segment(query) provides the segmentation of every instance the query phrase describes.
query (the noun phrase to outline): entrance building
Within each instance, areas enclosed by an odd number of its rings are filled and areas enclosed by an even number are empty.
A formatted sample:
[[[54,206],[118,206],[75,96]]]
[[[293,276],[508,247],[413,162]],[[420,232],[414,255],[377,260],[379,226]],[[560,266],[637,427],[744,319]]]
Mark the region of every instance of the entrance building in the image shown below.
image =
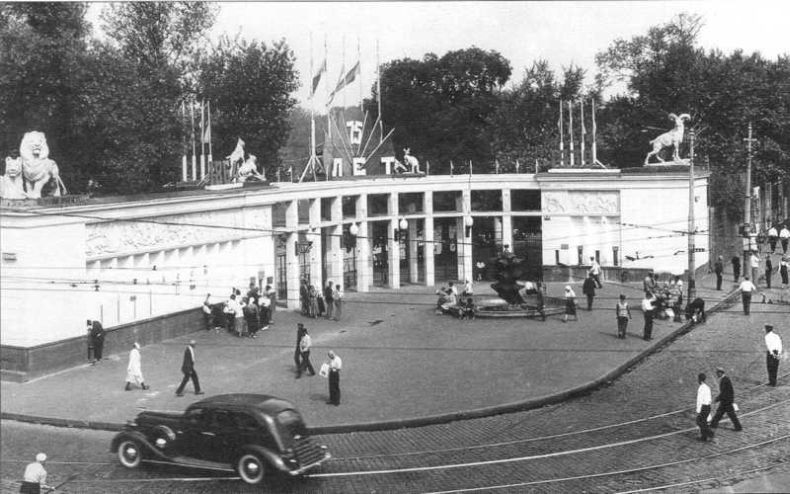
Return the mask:
[[[250,285],[274,287],[278,305],[297,311],[301,279],[321,288],[330,280],[348,292],[399,288],[405,284],[431,286],[466,280],[494,280],[491,262],[505,247],[527,261],[526,280],[559,275],[571,279],[595,258],[605,269],[655,270],[681,274],[686,268],[686,257],[675,253],[687,250],[688,170],[652,168],[625,170],[555,170],[538,174],[403,177],[374,176],[296,184],[280,182],[269,187],[215,191],[189,191],[138,200],[103,198],[65,206],[31,205],[4,207],[0,216],[1,265],[0,300],[4,377],[19,379],[84,359],[85,319],[100,320],[106,329],[129,333],[146,342],[174,335],[162,329],[162,320],[199,308],[209,292],[212,304],[224,301],[235,287],[246,293]],[[694,179],[695,213],[698,232],[707,232],[707,173],[701,172]],[[707,235],[697,237],[697,266],[707,263]],[[47,311],[40,311],[40,296],[47,296]],[[44,356],[57,350],[56,364]]]

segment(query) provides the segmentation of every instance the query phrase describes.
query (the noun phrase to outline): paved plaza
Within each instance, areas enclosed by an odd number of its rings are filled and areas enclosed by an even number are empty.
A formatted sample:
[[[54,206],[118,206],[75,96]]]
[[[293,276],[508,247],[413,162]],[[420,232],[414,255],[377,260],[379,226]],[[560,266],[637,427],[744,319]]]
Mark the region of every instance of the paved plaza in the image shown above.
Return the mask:
[[[621,371],[623,366],[649,351],[682,326],[678,322],[656,321],[652,343],[642,340],[643,317],[639,308],[641,284],[624,285],[607,283],[598,293],[592,313],[584,310],[585,300],[580,299],[579,321],[562,322],[561,316],[551,316],[546,322],[530,319],[510,319],[465,321],[434,314],[435,295],[432,288],[412,286],[398,291],[382,290],[364,294],[348,293],[342,320],[309,319],[291,311],[277,310],[274,325],[255,339],[236,338],[224,332],[203,331],[198,328],[191,335],[142,348],[143,372],[151,390],[124,391],[128,351],[109,347],[110,357],[95,366],[85,365],[26,383],[2,382],[2,411],[5,417],[20,415],[62,420],[76,425],[114,428],[137,415],[138,408],[179,411],[198,399],[189,383],[184,397],[176,397],[174,392],[181,378],[180,365],[185,344],[191,337],[197,341],[197,370],[205,395],[239,392],[272,394],[294,402],[312,428],[345,430],[367,426],[421,424],[450,417],[473,416],[557,397]],[[303,321],[313,336],[314,346],[311,358],[317,370],[331,348],[343,358],[344,365],[341,382],[342,403],[339,407],[327,406],[327,381],[319,376],[295,378],[293,358],[296,325]],[[615,338],[614,301],[621,292],[627,294],[634,312],[625,341]],[[710,307],[727,294],[713,290],[714,280],[709,275],[701,281],[698,291]],[[477,284],[477,296],[494,295],[485,283]],[[548,294],[559,296],[564,284],[551,283]]]

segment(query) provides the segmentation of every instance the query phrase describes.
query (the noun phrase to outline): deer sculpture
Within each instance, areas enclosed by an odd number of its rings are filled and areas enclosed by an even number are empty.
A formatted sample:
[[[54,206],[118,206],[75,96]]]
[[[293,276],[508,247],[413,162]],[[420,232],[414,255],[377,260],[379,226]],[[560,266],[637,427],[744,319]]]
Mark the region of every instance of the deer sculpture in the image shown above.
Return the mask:
[[[671,130],[660,135],[656,138],[650,141],[653,147],[652,151],[647,154],[645,160],[644,164],[648,165],[650,156],[656,156],[661,163],[666,162],[659,154],[662,149],[672,146],[674,147],[673,156],[673,161],[679,161],[679,147],[683,139],[684,129],[684,121],[691,118],[689,114],[685,113],[678,116],[671,112],[668,117],[675,122],[675,127]]]

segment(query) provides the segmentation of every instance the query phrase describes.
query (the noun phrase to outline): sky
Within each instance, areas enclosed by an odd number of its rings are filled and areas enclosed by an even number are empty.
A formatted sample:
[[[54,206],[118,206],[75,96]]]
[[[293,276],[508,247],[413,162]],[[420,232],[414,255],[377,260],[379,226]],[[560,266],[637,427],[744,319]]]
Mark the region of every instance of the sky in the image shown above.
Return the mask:
[[[347,69],[357,60],[357,38],[361,62],[361,83],[366,98],[375,79],[377,42],[380,62],[404,58],[420,59],[427,53],[442,55],[449,51],[472,47],[497,51],[510,61],[513,71],[511,82],[520,81],[525,71],[535,60],[546,59],[555,71],[574,64],[587,70],[589,82],[595,72],[594,54],[605,49],[615,40],[646,33],[649,27],[665,23],[680,12],[702,14],[705,24],[699,35],[700,46],[730,52],[739,48],[748,53],[758,51],[770,59],[790,52],[790,35],[787,30],[787,21],[790,17],[790,2],[773,0],[675,1],[654,0],[645,2],[628,1],[548,2],[431,1],[379,2],[220,2],[217,21],[209,37],[215,40],[224,33],[271,43],[283,38],[294,51],[302,87],[295,95],[303,106],[308,106],[311,52],[316,70],[324,58],[324,38],[327,44],[327,79],[333,87],[338,80],[343,59]],[[360,85],[354,84],[340,94],[349,104],[360,97]],[[322,85],[316,98],[317,107],[322,104],[320,95],[327,92]],[[101,4],[93,4],[95,13]]]

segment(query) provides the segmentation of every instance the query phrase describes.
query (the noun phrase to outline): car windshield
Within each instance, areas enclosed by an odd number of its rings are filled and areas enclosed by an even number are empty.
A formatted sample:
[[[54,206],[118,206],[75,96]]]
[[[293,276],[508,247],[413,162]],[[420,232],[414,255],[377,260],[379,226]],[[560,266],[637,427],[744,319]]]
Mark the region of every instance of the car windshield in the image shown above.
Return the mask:
[[[290,446],[293,437],[297,435],[301,435],[305,433],[305,426],[299,413],[294,410],[285,410],[276,415],[276,421],[280,434],[287,446]]]

